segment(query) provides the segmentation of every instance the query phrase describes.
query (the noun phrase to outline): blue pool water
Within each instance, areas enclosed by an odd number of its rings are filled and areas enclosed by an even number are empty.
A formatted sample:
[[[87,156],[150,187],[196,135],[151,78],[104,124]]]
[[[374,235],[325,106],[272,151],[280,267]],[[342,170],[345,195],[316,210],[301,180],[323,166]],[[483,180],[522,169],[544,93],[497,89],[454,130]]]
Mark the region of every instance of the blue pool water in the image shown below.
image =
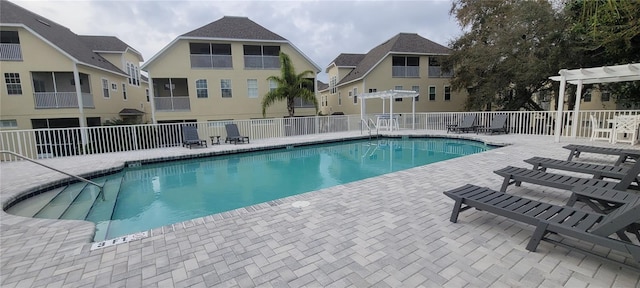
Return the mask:
[[[121,177],[120,188],[111,219],[92,219],[99,223],[96,238],[108,239],[212,214],[218,213],[294,195],[445,160],[481,152],[495,148],[478,142],[441,138],[394,138],[379,140],[361,140],[237,154],[145,165],[134,168],[127,168],[119,173],[103,177],[105,181]]]

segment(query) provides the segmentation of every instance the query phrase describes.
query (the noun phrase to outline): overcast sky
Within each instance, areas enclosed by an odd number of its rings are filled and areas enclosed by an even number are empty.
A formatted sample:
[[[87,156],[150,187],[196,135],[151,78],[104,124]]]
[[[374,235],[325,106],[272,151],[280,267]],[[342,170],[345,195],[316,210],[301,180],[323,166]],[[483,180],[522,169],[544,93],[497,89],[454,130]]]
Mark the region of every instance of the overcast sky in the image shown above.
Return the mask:
[[[450,14],[451,0],[403,1],[327,1],[215,1],[211,0],[189,1],[168,1],[131,0],[125,1],[99,0],[54,1],[24,1],[12,0],[16,4],[69,28],[77,34],[116,36],[141,53],[147,61],[178,36],[217,20],[224,16],[244,16],[287,39],[296,46],[323,70],[341,53],[364,53],[401,32],[415,33],[445,46],[461,34],[461,29]],[[326,82],[324,71],[319,74],[319,79]]]

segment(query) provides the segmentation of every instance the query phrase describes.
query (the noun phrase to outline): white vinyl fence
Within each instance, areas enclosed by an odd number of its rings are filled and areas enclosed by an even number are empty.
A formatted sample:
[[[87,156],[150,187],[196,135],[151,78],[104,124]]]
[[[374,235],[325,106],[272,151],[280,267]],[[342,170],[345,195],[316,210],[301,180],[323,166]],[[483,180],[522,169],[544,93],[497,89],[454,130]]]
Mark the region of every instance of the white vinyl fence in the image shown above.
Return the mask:
[[[208,140],[212,136],[219,136],[223,143],[226,136],[225,123],[236,123],[241,135],[250,137],[251,141],[259,139],[351,131],[362,131],[363,135],[369,133],[358,115],[337,115],[331,116],[281,118],[185,123],[110,126],[75,128],[19,130],[0,131],[0,150],[13,152],[35,159],[150,149],[178,146],[182,146],[182,136],[181,129],[183,125],[195,125],[198,129],[199,138]],[[489,126],[492,118],[497,114],[507,114],[509,131],[513,134],[546,135],[554,135],[556,111],[495,111],[493,112],[450,112],[416,113],[414,117],[409,113],[398,114],[398,125],[401,130],[411,129],[422,130],[446,130],[446,125],[460,123],[467,114],[477,114],[477,125]],[[578,116],[576,137],[590,137],[591,131],[589,115],[593,114],[603,126],[616,115],[639,115],[640,110],[598,110],[579,112]],[[573,111],[564,111],[561,132],[561,136],[571,136],[573,121]],[[1,154],[0,161],[14,161],[20,160],[8,154]],[[377,114],[365,115],[365,121],[372,119],[374,124]]]

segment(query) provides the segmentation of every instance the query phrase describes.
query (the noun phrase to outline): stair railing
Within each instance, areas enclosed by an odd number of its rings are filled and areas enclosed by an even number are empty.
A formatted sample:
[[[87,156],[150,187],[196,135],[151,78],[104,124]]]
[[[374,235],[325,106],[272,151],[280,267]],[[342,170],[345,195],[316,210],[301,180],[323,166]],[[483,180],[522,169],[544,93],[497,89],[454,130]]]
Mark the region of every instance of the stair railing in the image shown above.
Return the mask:
[[[366,127],[368,131],[369,137],[370,140],[372,137],[372,128],[370,127],[373,126],[376,130],[376,137],[378,137],[379,132],[377,127],[374,121],[370,118],[367,120],[361,118],[361,123],[364,125],[361,125],[361,134],[362,132],[362,127]],[[371,124],[372,125],[370,126],[369,124]]]
[[[14,156],[28,161],[41,166],[55,171],[66,175],[77,179],[83,182],[93,185],[97,186],[99,188],[99,192],[98,197],[99,195],[104,202],[105,198],[103,190],[103,185],[98,184],[94,182],[79,176],[65,172],[47,165],[41,163],[30,158],[14,152],[2,150],[0,153],[13,155]]]

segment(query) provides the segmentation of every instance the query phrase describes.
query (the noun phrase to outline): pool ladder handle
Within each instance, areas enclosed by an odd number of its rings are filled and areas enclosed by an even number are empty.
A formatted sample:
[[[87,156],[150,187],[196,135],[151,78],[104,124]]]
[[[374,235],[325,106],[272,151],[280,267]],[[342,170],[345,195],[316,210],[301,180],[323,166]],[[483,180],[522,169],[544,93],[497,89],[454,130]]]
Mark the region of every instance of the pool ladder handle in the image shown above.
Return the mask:
[[[79,180],[86,183],[97,186],[99,188],[99,192],[98,196],[101,196],[101,200],[105,201],[105,198],[103,190],[103,185],[98,184],[94,182],[79,176],[68,173],[52,167],[41,163],[34,160],[30,158],[17,153],[11,151],[1,150],[0,153],[5,154],[9,154],[14,156],[28,161],[63,174],[70,176]]]
[[[376,136],[380,135],[379,134],[379,132],[378,127],[377,127],[375,122],[370,118],[368,120],[362,119],[361,120],[361,121],[368,130],[369,135],[369,139],[371,139],[372,135],[372,128],[370,127],[372,126],[376,129]],[[370,126],[369,123],[372,125]]]

